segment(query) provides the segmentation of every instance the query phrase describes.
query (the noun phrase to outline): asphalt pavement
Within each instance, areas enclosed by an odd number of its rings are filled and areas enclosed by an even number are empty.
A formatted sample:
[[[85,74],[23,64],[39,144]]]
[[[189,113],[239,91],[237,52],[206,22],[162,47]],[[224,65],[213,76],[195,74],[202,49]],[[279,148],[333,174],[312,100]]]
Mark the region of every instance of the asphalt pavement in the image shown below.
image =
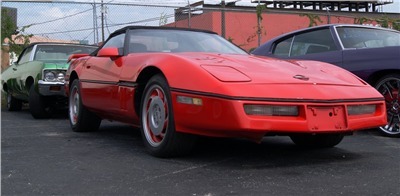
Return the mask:
[[[71,130],[65,111],[50,119],[34,120],[26,108],[19,112],[9,112],[2,108],[1,117],[1,195],[177,195],[200,196],[235,195],[375,195],[383,196],[400,195],[400,138],[390,138],[381,136],[374,130],[363,131],[347,137],[336,148],[315,150],[300,149],[292,143],[288,137],[267,137],[259,144],[241,139],[201,139],[191,155],[185,157],[166,159],[155,158],[147,154],[138,129],[119,123],[103,121],[99,131],[86,133],[76,133]]]

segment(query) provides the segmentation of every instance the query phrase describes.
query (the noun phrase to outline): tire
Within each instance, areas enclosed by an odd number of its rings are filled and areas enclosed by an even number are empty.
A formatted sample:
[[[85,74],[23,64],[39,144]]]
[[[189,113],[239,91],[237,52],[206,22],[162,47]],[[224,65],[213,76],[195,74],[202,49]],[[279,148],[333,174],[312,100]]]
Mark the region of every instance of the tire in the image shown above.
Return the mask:
[[[20,111],[22,108],[22,101],[15,98],[10,94],[12,93],[7,93],[7,110],[10,111]]]
[[[141,106],[140,115],[142,124],[141,129],[142,138],[145,146],[151,155],[162,158],[180,156],[188,154],[192,149],[195,143],[196,136],[188,134],[176,132],[175,127],[171,97],[168,84],[165,78],[160,74],[152,77],[146,85],[141,101]]]
[[[70,124],[73,131],[78,132],[82,132],[97,131],[101,123],[101,118],[100,118],[96,115],[90,111],[86,109],[86,108],[82,103],[80,90],[79,81],[80,80],[76,79],[72,82],[72,84],[70,88],[70,93],[68,98],[69,100],[69,104],[68,111]]]
[[[376,83],[375,88],[384,96],[386,104],[387,115],[388,119],[388,124],[379,128],[381,134],[391,137],[400,137],[400,74],[391,74],[383,77]]]
[[[36,119],[40,119],[49,118],[50,116],[50,109],[46,103],[46,97],[42,96],[34,90],[34,85],[31,85],[29,93],[29,106],[31,115]]]
[[[291,140],[297,145],[302,147],[313,148],[330,148],[335,146],[341,142],[344,137],[344,135],[340,134],[320,134],[318,135],[296,135],[290,136]]]

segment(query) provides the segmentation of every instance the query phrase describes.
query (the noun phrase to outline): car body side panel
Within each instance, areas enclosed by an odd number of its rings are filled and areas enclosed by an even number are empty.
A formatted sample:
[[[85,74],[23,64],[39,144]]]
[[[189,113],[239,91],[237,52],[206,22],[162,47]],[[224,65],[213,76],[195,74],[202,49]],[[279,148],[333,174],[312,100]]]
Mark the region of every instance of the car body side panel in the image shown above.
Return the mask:
[[[25,86],[27,78],[31,76],[34,80],[34,82],[37,82],[37,78],[41,77],[41,72],[44,66],[45,65],[41,62],[37,61],[32,61],[21,64],[14,64],[2,73],[2,80],[7,83],[7,87],[10,93],[12,91],[12,95],[19,99],[26,101],[28,101],[28,97],[29,91],[28,87]]]
[[[390,70],[400,69],[400,47],[386,47],[382,48],[370,48],[352,49],[348,49],[343,51],[343,63],[342,67],[352,72],[356,75],[367,81],[368,81],[370,75],[377,71]]]
[[[79,75],[82,88],[81,92],[83,99],[83,104],[90,108],[98,110],[104,112],[112,114],[118,115],[119,109],[119,89],[118,85],[121,69],[123,57],[121,57],[114,59],[107,57],[90,57],[86,62],[82,68],[80,75]],[[101,105],[103,107],[95,107]]]
[[[298,56],[284,58],[272,55],[273,56],[277,58],[288,59],[311,60],[320,61],[321,61],[325,62],[339,66],[342,66],[343,62],[342,51],[339,50],[335,51],[323,52],[319,53],[309,54]]]

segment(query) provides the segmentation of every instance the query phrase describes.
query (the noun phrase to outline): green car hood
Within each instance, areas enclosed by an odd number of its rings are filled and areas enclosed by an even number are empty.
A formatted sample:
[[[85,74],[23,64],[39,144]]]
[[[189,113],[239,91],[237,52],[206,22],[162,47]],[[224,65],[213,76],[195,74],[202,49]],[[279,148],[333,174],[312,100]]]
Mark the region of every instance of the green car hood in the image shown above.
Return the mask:
[[[47,62],[49,63],[44,63],[44,64],[43,68],[46,69],[68,69],[69,65],[69,64],[65,62],[66,63],[51,63]]]

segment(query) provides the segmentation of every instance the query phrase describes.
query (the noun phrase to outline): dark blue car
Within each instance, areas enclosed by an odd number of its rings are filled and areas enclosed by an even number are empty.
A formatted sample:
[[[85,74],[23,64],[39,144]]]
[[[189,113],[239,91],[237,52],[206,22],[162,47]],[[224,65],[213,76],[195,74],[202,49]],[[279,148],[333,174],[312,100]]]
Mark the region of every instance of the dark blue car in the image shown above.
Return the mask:
[[[302,59],[322,61],[334,64],[350,71],[364,80],[376,88],[379,92],[383,94],[386,100],[388,119],[388,124],[380,129],[384,135],[400,137],[400,35],[399,31],[388,29],[362,25],[336,24],[326,25],[308,28],[288,33],[275,38],[267,42],[256,49],[251,53],[255,55],[267,56],[285,59]]]

